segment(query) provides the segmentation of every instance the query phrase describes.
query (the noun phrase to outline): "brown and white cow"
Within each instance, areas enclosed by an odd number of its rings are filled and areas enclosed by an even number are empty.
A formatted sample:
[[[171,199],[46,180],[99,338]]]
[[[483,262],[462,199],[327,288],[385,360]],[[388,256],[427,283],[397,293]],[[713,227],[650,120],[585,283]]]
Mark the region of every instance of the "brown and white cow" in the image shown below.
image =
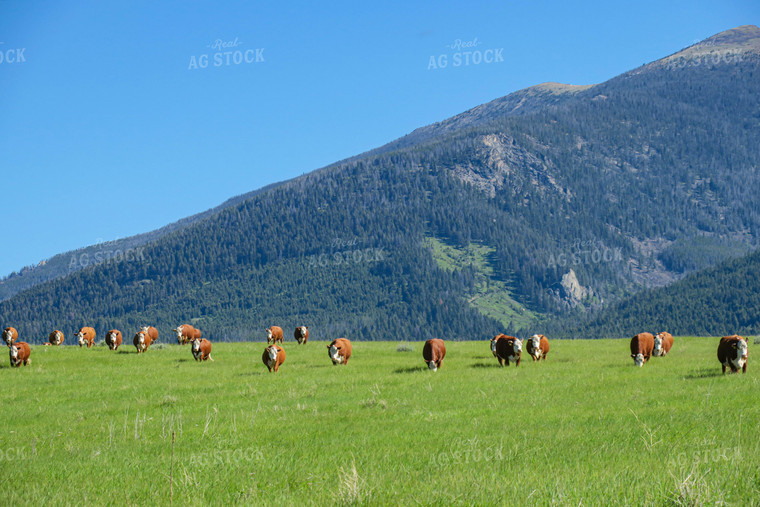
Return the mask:
[[[284,363],[286,355],[284,349],[277,345],[271,344],[264,351],[262,358],[263,363],[266,365],[270,373],[274,371],[276,374],[280,366],[280,365]]]
[[[159,335],[158,331],[155,327],[151,326],[145,326],[141,327],[141,332],[147,334],[150,338],[150,344],[154,344],[158,341]]]
[[[522,342],[519,338],[505,335],[496,340],[496,353],[500,366],[509,366],[511,360],[517,366],[519,366],[521,358],[522,346]]]
[[[122,333],[117,329],[113,329],[106,332],[105,342],[111,351],[117,350],[122,344],[123,340]]]
[[[535,334],[527,340],[525,346],[527,351],[534,361],[546,360],[549,349],[549,343],[546,336],[539,334]]]
[[[423,358],[430,370],[437,371],[441,366],[446,353],[445,345],[443,340],[435,338],[426,341],[423,348]]]
[[[741,369],[743,373],[746,373],[748,357],[748,345],[747,341],[744,337],[737,335],[722,337],[719,343],[717,353],[718,358],[722,365],[722,372],[725,374],[727,366],[731,369],[731,372],[736,373]]]
[[[283,331],[281,327],[277,326],[272,326],[266,329],[267,337],[267,344],[276,344],[278,341],[283,344],[284,338]]]
[[[193,339],[191,349],[193,357],[197,361],[204,361],[208,360],[215,361],[210,356],[212,344],[208,339]]]
[[[12,327],[8,327],[4,329],[2,337],[5,344],[9,346],[11,343],[15,342],[18,338],[18,331]]]
[[[327,347],[329,356],[333,363],[333,365],[346,364],[350,358],[352,353],[352,345],[349,339],[343,338],[338,338],[332,342]]]
[[[306,344],[308,340],[309,336],[309,330],[308,326],[300,326],[295,329],[294,333],[294,337],[299,344]]]
[[[490,346],[493,356],[498,358],[496,351],[496,344],[499,339],[508,337],[504,334],[500,333],[492,338],[490,342]]]
[[[630,344],[631,357],[632,357],[636,366],[641,367],[649,360],[653,352],[654,346],[654,338],[651,333],[643,332],[645,333],[640,333],[632,337]]]
[[[183,345],[194,340],[195,338],[195,329],[192,325],[188,324],[182,324],[182,325],[173,330],[177,335],[177,343]]]
[[[148,332],[141,329],[138,333],[136,333],[133,339],[133,343],[136,349],[138,354],[144,353],[148,349],[152,342],[151,336]]]
[[[93,346],[96,335],[94,328],[90,327],[82,327],[76,334],[78,344],[81,347],[85,345],[89,348]]]
[[[55,330],[49,334],[49,345],[55,346],[59,346],[63,344],[64,340],[64,334],[59,330]]]
[[[659,332],[654,337],[654,342],[653,355],[657,357],[661,357],[667,355],[671,349],[673,345],[673,338],[671,334],[666,332]]]
[[[31,350],[29,344],[25,342],[17,341],[9,345],[9,351],[10,363],[12,367],[18,367],[22,365],[26,365],[31,364],[30,356]]]

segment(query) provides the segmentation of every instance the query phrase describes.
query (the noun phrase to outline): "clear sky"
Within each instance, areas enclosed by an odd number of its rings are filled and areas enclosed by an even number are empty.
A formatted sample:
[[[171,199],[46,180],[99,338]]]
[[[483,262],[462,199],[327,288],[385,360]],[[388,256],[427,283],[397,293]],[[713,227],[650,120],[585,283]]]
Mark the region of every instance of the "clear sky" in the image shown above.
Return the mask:
[[[744,24],[760,24],[760,4],[757,0],[609,2],[509,1],[363,2],[106,1],[0,0],[0,239],[0,276],[67,250],[152,230],[273,182],[291,178],[379,146],[416,129],[528,86],[548,81],[576,84],[594,84],[679,50],[716,33]],[[466,66],[464,51],[474,52]]]

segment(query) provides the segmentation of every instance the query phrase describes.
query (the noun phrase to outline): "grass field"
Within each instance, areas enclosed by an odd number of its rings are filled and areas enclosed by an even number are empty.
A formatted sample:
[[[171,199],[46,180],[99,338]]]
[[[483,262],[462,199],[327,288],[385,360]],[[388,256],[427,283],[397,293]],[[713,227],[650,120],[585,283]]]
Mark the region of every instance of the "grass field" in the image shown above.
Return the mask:
[[[325,343],[285,344],[287,359],[278,374],[269,374],[261,361],[262,343],[216,344],[213,349],[214,363],[194,363],[188,346],[168,346],[137,356],[132,346],[113,353],[102,347],[33,347],[31,366],[11,370],[5,358],[0,369],[4,428],[0,437],[0,468],[3,504],[146,505],[266,504],[501,505],[687,505],[710,504],[751,505],[760,503],[760,370],[750,361],[747,375],[722,375],[715,354],[717,338],[677,338],[671,354],[635,369],[626,340],[552,341],[547,363],[524,361],[520,367],[499,368],[486,342],[448,342],[445,363],[437,373],[427,371],[421,357],[422,343],[412,343],[412,352],[397,352],[398,342],[354,343],[353,357],[346,367],[330,364]]]

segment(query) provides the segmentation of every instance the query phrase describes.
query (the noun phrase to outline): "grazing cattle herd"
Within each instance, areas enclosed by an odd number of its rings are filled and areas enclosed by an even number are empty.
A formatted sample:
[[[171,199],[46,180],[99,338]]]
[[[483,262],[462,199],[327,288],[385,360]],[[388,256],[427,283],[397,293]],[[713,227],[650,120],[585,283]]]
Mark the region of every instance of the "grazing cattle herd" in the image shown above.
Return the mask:
[[[671,333],[661,332],[654,335],[643,331],[630,339],[630,354],[636,366],[641,367],[653,356],[664,357],[671,351],[674,341]],[[727,367],[734,373],[741,371],[746,374],[748,355],[748,340],[738,334],[720,338],[717,354],[724,375]],[[499,333],[490,340],[490,349],[500,366],[520,365],[523,343],[520,338]],[[196,361],[215,361],[211,357],[212,341],[201,337],[201,331],[190,324],[182,324],[173,330],[180,345],[191,343],[191,352]],[[285,361],[286,351],[277,342],[283,343],[284,337],[282,327],[272,326],[266,329],[267,345],[261,359],[270,372],[276,373]],[[14,327],[6,327],[2,333],[3,340],[9,348],[10,365],[14,367],[30,364],[31,349],[28,343],[18,340],[20,334]],[[429,370],[436,371],[441,367],[446,353],[444,340],[434,338],[426,341],[423,348],[423,358]],[[345,338],[338,338],[327,345],[329,358],[334,365],[347,365],[352,353],[352,342]],[[550,349],[547,337],[541,334],[535,334],[524,340],[526,350],[534,362],[546,360]],[[152,326],[143,326],[134,336],[133,342],[138,354],[145,353],[158,339],[158,330]],[[90,348],[95,344],[96,332],[93,327],[82,327],[75,334],[78,346]],[[111,329],[106,334],[104,342],[111,351],[116,351],[122,343],[122,333],[117,329]],[[294,332],[294,339],[299,344],[306,344],[309,337],[309,326],[298,326]],[[59,329],[49,333],[47,346],[61,346],[64,342],[64,334]]]

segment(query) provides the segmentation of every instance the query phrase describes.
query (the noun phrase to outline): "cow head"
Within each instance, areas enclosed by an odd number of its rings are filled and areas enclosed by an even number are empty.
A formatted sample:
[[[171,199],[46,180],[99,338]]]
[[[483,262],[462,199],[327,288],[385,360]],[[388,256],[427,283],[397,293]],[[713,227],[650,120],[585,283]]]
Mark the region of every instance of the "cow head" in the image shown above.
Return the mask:
[[[145,348],[145,332],[139,332],[137,335],[138,347],[142,350],[146,349]]]
[[[84,338],[84,334],[82,330],[81,330],[76,334],[77,340],[77,341],[80,347],[84,345],[85,345],[86,342]]]
[[[429,360],[431,361],[426,361],[428,368],[432,371],[437,371],[437,365],[435,360]]]
[[[496,346],[499,336],[495,336],[495,337],[491,339],[491,343],[490,346],[491,350],[494,355],[496,354]]]
[[[56,331],[55,336],[55,341],[56,345],[60,345],[62,343],[63,339],[62,333],[60,331]]]
[[[329,355],[333,362],[342,363],[343,358],[340,354],[341,347],[336,345],[328,345]]]
[[[522,350],[522,342],[519,338],[515,338],[513,342],[513,349],[514,355],[520,355]]]
[[[308,328],[309,327],[303,326],[302,325],[299,329],[301,336],[305,336],[307,332]]]
[[[182,332],[184,326],[180,326],[172,331],[176,332],[178,344],[182,344],[183,341]]]
[[[272,340],[273,334],[271,328],[266,328],[267,338],[268,341]]]
[[[200,350],[200,340],[198,339],[196,339],[192,341],[192,349],[193,353],[198,353]]]
[[[529,339],[533,353],[533,355],[539,355],[540,339],[539,335],[535,334]]]
[[[11,363],[15,365],[19,362],[18,355],[19,357],[19,351],[18,347],[14,344],[13,344],[9,346],[10,352],[9,352]]]
[[[631,356],[634,360],[635,365],[639,367],[642,367],[644,363],[644,356],[641,352],[637,354],[631,354]]]
[[[663,351],[662,345],[663,341],[663,336],[659,333],[657,334],[656,334],[654,338],[654,342],[653,355],[656,356],[661,356]]]
[[[278,354],[278,350],[276,346],[272,345],[272,346],[267,347],[266,352],[270,362],[275,362],[277,358]],[[196,343],[200,343],[197,341],[196,339]]]
[[[742,339],[737,342],[734,342],[733,347],[737,352],[737,358],[743,358],[747,357],[748,353],[748,345],[746,341]]]
[[[6,345],[10,345],[12,341],[13,337],[13,334],[10,328],[6,328],[3,332],[3,339],[6,344]]]

